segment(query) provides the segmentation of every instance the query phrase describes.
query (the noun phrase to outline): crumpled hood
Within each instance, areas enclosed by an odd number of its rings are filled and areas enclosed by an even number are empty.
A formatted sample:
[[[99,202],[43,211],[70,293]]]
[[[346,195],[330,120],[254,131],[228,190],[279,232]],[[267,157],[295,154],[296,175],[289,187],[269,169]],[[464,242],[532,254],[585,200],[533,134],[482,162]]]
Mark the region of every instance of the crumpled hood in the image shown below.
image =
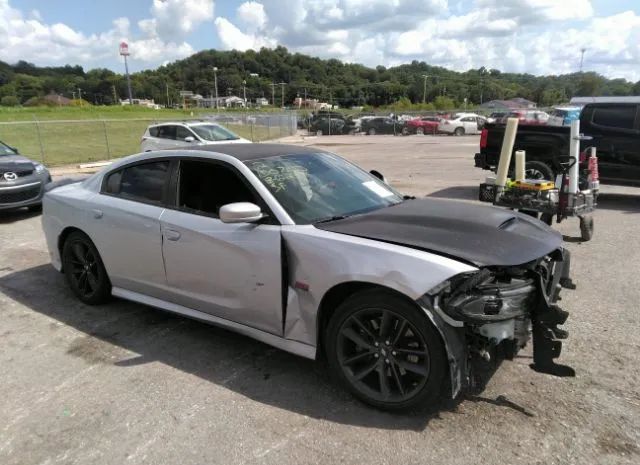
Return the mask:
[[[14,171],[29,170],[34,168],[34,163],[29,159],[19,155],[0,155],[0,172]]]
[[[479,266],[504,266],[521,265],[546,255],[562,246],[562,235],[541,222],[526,215],[499,208],[449,200],[425,198],[405,201],[397,205],[343,219],[314,225],[319,229],[412,247],[464,261]]]

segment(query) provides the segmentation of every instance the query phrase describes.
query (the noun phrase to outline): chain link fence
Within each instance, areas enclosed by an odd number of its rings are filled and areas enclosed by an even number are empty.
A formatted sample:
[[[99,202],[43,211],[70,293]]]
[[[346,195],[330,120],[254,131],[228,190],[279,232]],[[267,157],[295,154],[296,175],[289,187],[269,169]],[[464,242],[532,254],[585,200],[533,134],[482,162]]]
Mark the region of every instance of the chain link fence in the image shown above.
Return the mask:
[[[51,120],[39,120],[12,122],[0,122],[0,140],[10,146],[17,148],[21,154],[50,166],[83,163],[112,159],[140,152],[141,139],[148,125],[170,121],[178,121],[174,119],[134,119]],[[215,114],[182,120],[183,121],[211,121],[222,125],[244,138],[257,142],[293,135],[297,132],[297,116],[296,112],[276,113],[246,113]]]

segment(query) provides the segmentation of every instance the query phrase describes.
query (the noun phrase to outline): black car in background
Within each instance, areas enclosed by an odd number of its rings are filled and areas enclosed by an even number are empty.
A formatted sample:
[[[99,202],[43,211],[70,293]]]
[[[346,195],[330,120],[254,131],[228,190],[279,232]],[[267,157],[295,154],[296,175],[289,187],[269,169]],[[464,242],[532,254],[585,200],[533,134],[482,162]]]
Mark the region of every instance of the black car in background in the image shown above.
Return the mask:
[[[328,115],[321,115],[311,120],[309,127],[309,132],[315,133],[317,135],[334,135],[349,134],[355,132],[355,124],[351,119],[342,117],[341,114],[339,117]]]
[[[376,118],[363,119],[361,126],[361,131],[369,135],[384,134],[390,134],[397,135],[402,134],[405,123],[396,119],[389,117],[374,117]]]
[[[580,132],[590,137],[580,142],[581,151],[585,151],[588,147],[595,147],[597,151],[600,182],[607,184],[632,185],[640,186],[640,104],[631,102],[588,103],[581,111],[580,120]],[[570,126],[561,126],[533,125],[521,124],[518,129],[513,150],[524,150],[526,154],[526,169],[528,177],[544,179],[554,179],[561,170],[561,163],[569,162]],[[480,139],[480,152],[475,155],[475,166],[483,169],[496,171],[498,165],[505,127],[503,124],[487,124]]]
[[[51,175],[44,165],[19,155],[18,150],[0,141],[0,211],[27,207],[31,210],[37,210],[41,208],[44,186],[51,181]]]

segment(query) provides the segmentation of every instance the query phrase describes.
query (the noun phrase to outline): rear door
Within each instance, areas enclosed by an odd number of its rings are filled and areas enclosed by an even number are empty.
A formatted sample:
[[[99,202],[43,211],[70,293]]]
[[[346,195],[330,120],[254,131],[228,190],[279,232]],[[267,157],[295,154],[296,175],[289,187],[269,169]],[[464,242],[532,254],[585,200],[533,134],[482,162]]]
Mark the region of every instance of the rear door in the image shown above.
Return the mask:
[[[592,145],[596,147],[598,156],[600,177],[606,182],[624,182],[633,181],[638,182],[640,178],[640,139],[638,107],[636,104],[599,104],[586,107],[580,124],[587,124],[589,129],[580,129],[594,139],[582,143],[583,148]]]
[[[161,220],[167,281],[173,295],[172,300],[181,305],[278,335],[283,334],[282,307],[281,227],[277,224],[257,223],[226,224],[218,218],[219,208],[225,204],[244,201],[259,204],[266,212],[266,206],[244,177],[234,168],[225,162],[197,159],[182,159],[174,182],[176,195],[173,208],[164,211]]]
[[[465,131],[465,134],[478,134],[479,132],[478,127],[478,123],[476,117],[474,117],[468,116],[470,117],[465,117],[461,118],[461,122]]]
[[[87,226],[87,232],[100,252],[113,286],[152,296],[161,297],[166,285],[164,266],[162,258],[162,243],[160,223],[160,217],[164,209],[163,204],[167,195],[170,163],[168,159],[144,161],[128,165],[105,176],[101,192],[92,198],[92,207],[89,214],[92,219]]]

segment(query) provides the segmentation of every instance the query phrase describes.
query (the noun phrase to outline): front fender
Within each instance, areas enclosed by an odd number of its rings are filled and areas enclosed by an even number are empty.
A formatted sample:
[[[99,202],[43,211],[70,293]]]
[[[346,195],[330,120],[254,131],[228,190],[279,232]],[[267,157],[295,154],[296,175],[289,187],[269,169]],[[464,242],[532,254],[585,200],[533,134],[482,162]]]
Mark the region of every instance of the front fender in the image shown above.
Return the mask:
[[[472,266],[441,256],[397,245],[317,229],[312,226],[282,226],[282,232],[288,270],[287,295],[287,306],[285,320],[285,338],[317,346],[317,318],[322,298],[334,286],[347,282],[360,282],[383,286],[394,290],[415,301],[430,289],[457,274],[477,270]]]

